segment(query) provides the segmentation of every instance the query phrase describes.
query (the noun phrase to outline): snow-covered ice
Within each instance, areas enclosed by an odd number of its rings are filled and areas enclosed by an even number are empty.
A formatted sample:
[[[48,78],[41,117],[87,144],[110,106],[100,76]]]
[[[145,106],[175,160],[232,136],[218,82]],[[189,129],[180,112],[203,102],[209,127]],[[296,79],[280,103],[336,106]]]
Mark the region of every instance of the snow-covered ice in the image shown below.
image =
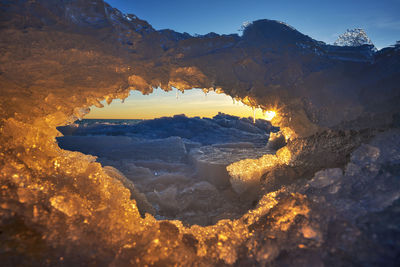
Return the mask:
[[[334,45],[341,46],[356,46],[369,45],[374,46],[372,42],[363,29],[357,28],[355,29],[349,29],[344,33],[340,35],[334,43]]]

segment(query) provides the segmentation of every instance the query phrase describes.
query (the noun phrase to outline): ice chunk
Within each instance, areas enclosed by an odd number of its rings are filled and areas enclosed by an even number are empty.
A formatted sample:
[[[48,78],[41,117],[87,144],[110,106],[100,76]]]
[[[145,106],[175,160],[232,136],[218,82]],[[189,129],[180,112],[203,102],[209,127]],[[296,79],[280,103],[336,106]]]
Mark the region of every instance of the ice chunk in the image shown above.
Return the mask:
[[[272,155],[270,149],[268,154],[264,155],[256,159],[247,158],[243,160],[238,161],[230,165],[226,168],[230,176],[230,182],[233,188],[237,193],[242,194],[246,192],[251,191],[257,190],[260,184],[260,179],[263,174],[269,169],[277,164],[288,164],[290,160],[291,156],[290,151],[285,147],[277,151],[276,155]]]
[[[193,160],[198,176],[204,179],[205,179],[213,184],[218,187],[224,187],[229,186],[229,176],[226,170],[227,162],[214,162],[210,161],[206,158],[195,158],[195,160]]]
[[[394,164],[400,164],[400,132],[397,128],[396,130],[387,131],[382,133],[375,137],[371,144],[375,147],[379,148],[380,152],[379,159],[378,157],[378,162],[382,163],[384,162]],[[396,117],[400,118],[400,113]]]
[[[85,203],[82,198],[75,194],[71,194],[67,195],[57,195],[50,198],[50,202],[53,207],[70,217],[76,215],[82,215],[86,216],[90,214],[89,210],[88,209],[83,203]]]
[[[137,166],[132,162],[131,162],[124,160],[123,159],[122,164],[123,168],[121,168],[121,171],[127,175],[131,180],[148,179],[154,176],[154,175],[150,169],[148,168]]]
[[[360,173],[361,172],[361,168],[360,166],[355,164],[351,162],[348,164],[347,165],[345,171],[345,175],[348,176],[354,176]]]
[[[171,137],[163,139],[159,139],[138,141],[130,137],[120,136],[65,136],[57,139],[61,147],[65,149],[76,151],[116,160],[122,159],[149,160],[159,159],[169,162],[178,162],[183,161],[186,157],[186,148],[180,137]]]
[[[176,186],[171,186],[166,189],[160,192],[156,191],[154,192],[156,195],[158,204],[163,211],[173,216],[179,209],[179,204],[177,200],[177,196],[178,190]]]
[[[131,198],[135,199],[138,209],[142,216],[146,213],[151,213],[149,214],[155,215],[155,210],[152,206],[148,201],[145,195],[139,192],[135,187],[132,181],[128,180],[122,173],[113,167],[109,166],[106,166],[102,168],[108,175],[118,180],[127,188],[128,188],[131,194]]]
[[[380,155],[380,151],[379,148],[366,144],[362,144],[358,149],[353,152],[351,157],[351,161],[357,164],[369,164],[375,162],[376,162]]]
[[[201,182],[199,182],[193,185],[189,190],[190,191],[210,192],[216,193],[217,191],[217,190],[214,186],[207,182],[203,181]]]
[[[151,179],[146,180],[141,182],[142,187],[147,191],[151,191],[155,190],[158,191],[162,191],[171,186],[176,185],[183,186],[191,181],[192,180],[188,177],[180,173],[168,173],[166,174],[158,175]]]
[[[194,148],[198,148],[202,146],[203,145],[199,142],[195,142],[188,139],[184,139],[183,141],[185,145],[186,150],[189,151]]]
[[[271,132],[270,135],[267,145],[267,147],[273,150],[277,150],[281,148],[286,145],[286,141],[284,136],[281,131],[276,133]]]
[[[258,158],[265,154],[272,153],[268,148],[260,148],[256,149],[247,143],[237,143],[235,144],[229,144],[210,146],[205,146],[197,149],[193,149],[189,154],[189,158],[197,170],[198,176],[218,187],[226,187],[230,185],[230,176],[227,171],[226,167],[230,164],[237,161],[245,159]]]
[[[321,238],[321,233],[320,233],[315,229],[308,225],[304,225],[300,230],[303,236],[308,239],[317,239],[317,240]]]
[[[275,165],[277,161],[276,156],[272,155],[265,155],[259,159],[245,159],[230,165],[226,168],[229,173],[230,177],[229,181],[233,188],[237,193],[242,194],[252,189],[258,188],[260,184],[260,178],[265,172],[267,168]]]
[[[351,158],[351,163],[347,167],[346,171],[347,171],[349,175],[356,173],[358,167],[361,171],[365,171],[376,174],[379,172],[380,167],[379,160],[381,153],[380,149],[378,147],[372,146],[368,144],[363,144],[356,150],[352,153]],[[353,163],[356,167],[352,166]]]
[[[338,168],[330,168],[332,169],[328,169],[322,170],[317,172],[309,183],[312,187],[317,188],[323,188],[341,180],[343,177],[343,173],[342,169]]]
[[[180,200],[183,204],[183,209],[191,211],[206,211],[216,207],[221,206],[221,199],[218,199],[219,193],[215,186],[205,181],[201,181],[182,191],[181,193]]]

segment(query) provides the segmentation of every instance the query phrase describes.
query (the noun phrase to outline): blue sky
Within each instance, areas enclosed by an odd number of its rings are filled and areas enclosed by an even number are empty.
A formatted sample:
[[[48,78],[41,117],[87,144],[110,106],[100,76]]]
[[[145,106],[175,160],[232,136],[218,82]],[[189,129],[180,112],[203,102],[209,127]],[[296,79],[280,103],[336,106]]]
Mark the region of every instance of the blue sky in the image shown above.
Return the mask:
[[[293,1],[283,0],[240,0],[141,0],[106,0],[109,4],[125,13],[132,13],[147,21],[156,29],[162,29],[169,28],[181,32],[204,34],[213,31],[219,33],[238,33],[241,24],[245,21],[251,21],[264,18],[283,21],[291,25],[301,32],[310,36],[315,39],[331,43],[335,41],[338,35],[344,32],[349,28],[363,28],[377,47],[382,48],[394,44],[396,40],[400,40],[400,0],[346,0],[327,1],[319,0],[297,0]]]

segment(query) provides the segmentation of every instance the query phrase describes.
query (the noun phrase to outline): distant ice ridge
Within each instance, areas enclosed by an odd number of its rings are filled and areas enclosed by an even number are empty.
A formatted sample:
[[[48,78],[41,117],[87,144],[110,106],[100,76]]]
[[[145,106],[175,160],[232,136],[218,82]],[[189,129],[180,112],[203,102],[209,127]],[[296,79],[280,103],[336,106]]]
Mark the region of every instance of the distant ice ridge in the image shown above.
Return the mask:
[[[184,139],[185,143],[189,141],[193,142],[197,142],[203,145],[209,145],[219,143],[251,142],[257,146],[264,146],[268,138],[267,134],[271,131],[277,131],[277,128],[273,127],[269,121],[257,119],[255,125],[250,118],[241,118],[221,113],[211,118],[198,118],[200,117],[189,118],[183,115],[176,115],[173,117],[166,117],[150,120],[139,121],[121,120],[84,120],[80,123],[57,128],[65,135],[85,136],[89,135],[128,136],[143,139],[162,139],[174,136],[178,136]]]
[[[347,31],[339,36],[337,40],[334,43],[334,45],[339,46],[351,46],[355,47],[365,45],[370,45],[374,46],[374,45],[364,30],[360,28],[355,28],[357,29],[347,29]]]

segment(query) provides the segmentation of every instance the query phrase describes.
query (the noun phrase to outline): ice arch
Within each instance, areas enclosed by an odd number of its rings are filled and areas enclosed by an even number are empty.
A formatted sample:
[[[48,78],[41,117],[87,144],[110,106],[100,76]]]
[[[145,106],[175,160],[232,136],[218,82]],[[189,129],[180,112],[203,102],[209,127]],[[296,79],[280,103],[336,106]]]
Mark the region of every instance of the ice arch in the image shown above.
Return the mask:
[[[288,139],[294,140],[275,160],[280,169],[293,162],[293,173],[315,159],[309,151],[310,147],[336,148],[346,141],[350,144],[351,134],[325,146],[323,138],[336,138],[336,134],[319,135],[320,143],[300,138],[312,135],[322,129],[356,129],[387,126],[395,122],[399,109],[399,52],[393,48],[374,55],[369,46],[354,48],[329,46],[313,39],[280,22],[265,20],[256,21],[245,29],[243,36],[209,34],[198,38],[168,30],[156,31],[146,22],[132,15],[126,16],[100,0],[41,1],[1,1],[0,82],[1,91],[0,118],[0,159],[2,232],[7,233],[5,246],[8,253],[7,260],[40,265],[44,263],[54,264],[60,262],[119,266],[133,264],[200,264],[267,263],[277,258],[281,247],[295,251],[301,244],[289,242],[291,228],[297,215],[301,215],[301,232],[316,242],[323,242],[318,225],[310,219],[311,204],[300,194],[291,194],[281,189],[265,195],[257,208],[235,221],[221,221],[216,225],[205,228],[197,227],[185,228],[178,222],[157,222],[150,216],[141,220],[135,204],[123,183],[109,176],[90,156],[64,151],[58,148],[54,140],[58,133],[55,128],[81,116],[86,108],[104,99],[124,98],[131,88],[150,94],[153,88],[159,86],[165,90],[173,86],[182,90],[193,87],[218,90],[266,110],[276,108],[280,114],[273,123],[284,129]],[[318,161],[319,167],[329,167],[344,155],[332,153],[326,161]],[[344,148],[350,150],[359,142]]]

